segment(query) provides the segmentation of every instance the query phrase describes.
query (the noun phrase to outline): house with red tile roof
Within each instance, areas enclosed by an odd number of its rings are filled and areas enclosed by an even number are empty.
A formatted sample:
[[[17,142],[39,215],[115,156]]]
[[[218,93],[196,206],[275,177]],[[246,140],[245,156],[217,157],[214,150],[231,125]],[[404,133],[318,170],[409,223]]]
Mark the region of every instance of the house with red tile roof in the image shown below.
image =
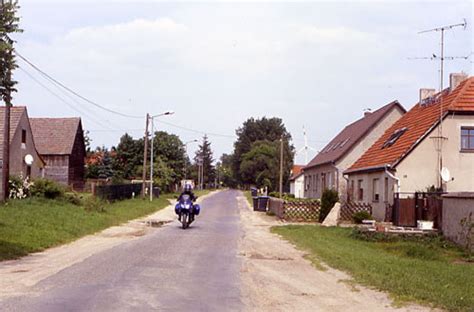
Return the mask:
[[[372,112],[366,112],[362,118],[348,125],[325,146],[308,165],[303,168],[304,178],[304,192],[306,198],[320,198],[325,189],[334,189],[338,191],[341,198],[345,198],[347,193],[345,188],[347,184],[343,176],[343,172],[351,166],[384,132],[406,112],[397,100],[390,103]]]
[[[294,165],[290,173],[290,179],[289,177],[290,187],[290,194],[292,194],[297,198],[303,198],[304,196],[304,176],[302,170],[304,166],[302,165]]]
[[[38,153],[32,133],[31,124],[30,124],[26,107],[20,106],[16,106],[10,108],[10,155],[9,159],[10,173],[11,176],[21,176],[24,178],[28,177],[33,179],[42,176],[45,164],[42,158]],[[3,142],[5,114],[5,106],[0,106],[0,142]],[[3,164],[3,144],[0,144],[0,160]],[[29,162],[31,158],[33,162]],[[0,179],[0,185],[2,180],[4,179]],[[0,190],[4,190],[2,186]]]
[[[84,135],[81,120],[80,118],[30,118],[34,138],[39,153],[46,162],[45,173],[45,178],[54,180],[62,184],[67,185],[76,190],[82,190],[84,186],[85,164],[85,155],[86,157]]]
[[[385,131],[383,135],[356,161],[344,172],[348,180],[349,196],[355,201],[372,203],[374,217],[379,220],[385,219],[386,204],[393,204],[394,191],[401,194],[427,190],[431,186],[440,187],[449,192],[474,191],[474,77],[468,77],[464,74],[450,74],[450,87],[436,94],[434,90],[424,89],[420,90],[420,101],[412,109]],[[441,168],[447,168],[450,173],[449,182],[441,178]]]

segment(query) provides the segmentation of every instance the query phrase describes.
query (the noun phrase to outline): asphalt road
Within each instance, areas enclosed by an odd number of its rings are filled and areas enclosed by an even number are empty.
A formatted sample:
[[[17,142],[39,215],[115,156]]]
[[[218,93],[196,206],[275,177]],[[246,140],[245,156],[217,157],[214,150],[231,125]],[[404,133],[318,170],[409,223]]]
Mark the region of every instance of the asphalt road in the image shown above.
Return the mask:
[[[239,276],[240,264],[237,256],[238,240],[240,233],[237,191],[225,191],[205,199],[202,204],[202,213],[189,229],[182,230],[176,221],[145,236],[97,254],[46,279],[36,285],[32,294],[12,298],[0,303],[0,311],[164,311],[240,311],[243,307],[240,298],[240,281]]]

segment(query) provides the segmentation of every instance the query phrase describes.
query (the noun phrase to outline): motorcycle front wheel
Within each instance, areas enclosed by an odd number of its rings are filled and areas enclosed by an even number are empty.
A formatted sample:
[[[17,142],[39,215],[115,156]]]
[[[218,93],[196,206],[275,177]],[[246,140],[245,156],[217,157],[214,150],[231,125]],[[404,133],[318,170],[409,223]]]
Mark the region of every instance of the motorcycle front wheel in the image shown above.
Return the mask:
[[[182,213],[181,217],[182,229],[186,229],[187,228],[187,224],[188,214]]]

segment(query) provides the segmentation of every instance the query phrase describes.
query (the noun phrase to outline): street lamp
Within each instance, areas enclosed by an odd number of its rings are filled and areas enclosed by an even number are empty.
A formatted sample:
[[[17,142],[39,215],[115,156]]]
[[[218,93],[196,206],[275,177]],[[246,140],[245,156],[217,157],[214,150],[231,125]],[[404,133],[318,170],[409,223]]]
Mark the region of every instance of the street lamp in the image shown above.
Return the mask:
[[[150,201],[154,200],[153,199],[153,175],[154,159],[153,161],[154,153],[154,118],[161,117],[159,116],[171,115],[175,113],[172,111],[168,111],[163,113],[152,116],[149,117],[151,121],[151,145],[150,166]]]
[[[185,152],[187,158],[188,154],[187,147],[189,143],[194,143],[199,141],[196,139],[186,142],[185,143]],[[187,159],[185,159],[184,172],[184,180],[188,179],[187,178]]]

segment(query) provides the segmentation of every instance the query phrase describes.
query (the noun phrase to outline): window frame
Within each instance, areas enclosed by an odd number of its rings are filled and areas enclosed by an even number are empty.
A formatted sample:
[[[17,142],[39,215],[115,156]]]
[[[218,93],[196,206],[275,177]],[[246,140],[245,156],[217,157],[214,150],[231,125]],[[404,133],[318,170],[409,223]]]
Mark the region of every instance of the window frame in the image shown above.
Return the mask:
[[[26,144],[27,137],[27,133],[26,129],[22,129],[21,138],[21,142],[22,144]]]
[[[460,150],[463,152],[474,152],[474,144],[472,147],[471,144],[471,139],[474,139],[474,126],[461,126],[460,131]],[[463,145],[463,138],[466,137],[467,137],[467,143],[468,147],[466,149]],[[467,135],[463,135],[463,131],[466,131],[467,129],[468,133]]]
[[[372,202],[379,202],[380,200],[380,192],[379,188],[380,180],[379,178],[373,178],[372,181]],[[376,191],[377,189],[377,193]]]
[[[357,184],[357,200],[359,201],[363,201],[364,190],[363,187],[363,179],[358,179]]]

